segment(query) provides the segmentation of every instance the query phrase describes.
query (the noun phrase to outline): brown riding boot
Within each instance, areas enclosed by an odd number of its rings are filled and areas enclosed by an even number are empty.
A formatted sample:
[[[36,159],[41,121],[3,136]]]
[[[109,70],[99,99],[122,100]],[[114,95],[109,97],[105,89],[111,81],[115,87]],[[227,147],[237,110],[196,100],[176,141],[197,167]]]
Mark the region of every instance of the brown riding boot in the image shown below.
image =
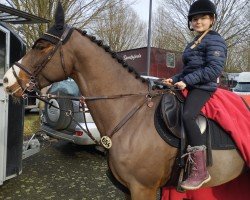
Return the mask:
[[[208,182],[209,180],[210,182],[211,177],[208,172],[206,166],[206,146],[202,145],[203,146],[193,146],[195,147],[188,146],[187,150],[188,160],[189,164],[191,164],[190,173],[187,179],[181,183],[181,187],[184,189],[189,190],[194,190],[200,188],[203,184]]]

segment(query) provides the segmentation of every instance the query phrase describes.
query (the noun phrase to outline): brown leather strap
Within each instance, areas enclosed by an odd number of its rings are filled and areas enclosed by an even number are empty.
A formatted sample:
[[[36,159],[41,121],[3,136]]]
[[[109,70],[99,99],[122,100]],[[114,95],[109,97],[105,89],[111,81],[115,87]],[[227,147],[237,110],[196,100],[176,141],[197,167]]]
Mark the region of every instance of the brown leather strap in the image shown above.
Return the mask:
[[[60,55],[62,68],[64,72],[65,78],[66,79],[67,78],[67,74],[66,70],[65,65],[63,54],[62,45],[72,28],[71,26],[66,25],[63,34],[60,38],[56,36],[50,35],[52,34],[46,34],[58,39],[58,42],[48,54],[40,60],[37,60],[39,61],[35,63],[33,67],[35,68],[34,72],[32,72],[25,66],[20,63],[16,62],[15,61],[15,65],[21,69],[27,74],[30,76],[30,80],[28,85],[31,85],[24,88],[23,87],[21,79],[18,77],[12,65],[12,67],[13,73],[16,78],[18,83],[22,89],[24,94],[26,90],[34,90],[38,89],[37,86],[37,79],[36,81],[37,76],[50,60],[54,55],[58,49],[59,47],[60,49]],[[45,77],[44,78],[50,82],[52,82]],[[32,48],[35,46],[34,44]],[[38,38],[37,42],[39,40]],[[35,44],[37,43],[36,41]]]
[[[30,76],[34,75],[33,74],[30,70],[25,67],[25,66],[18,62],[16,62],[13,64],[17,66],[24,71],[26,72],[24,73],[26,73]],[[14,71],[15,71],[13,67],[12,65],[13,72]]]
[[[81,103],[83,111],[84,121],[85,126],[86,128],[85,133],[97,144],[99,144],[99,142],[94,138],[89,129],[87,124],[86,115],[86,111],[84,103]],[[82,128],[81,125],[80,127]]]
[[[52,51],[49,52],[46,56],[41,59],[43,60],[39,60],[35,65],[36,68],[34,72],[33,71],[33,76],[36,77],[50,60],[58,49],[62,44],[62,43],[60,40],[55,47],[53,47]]]
[[[16,79],[20,87],[23,89],[22,87],[22,83],[21,79],[17,76],[16,72],[13,66],[12,67],[12,72]]]
[[[201,41],[205,36],[211,29],[210,27],[209,29],[204,32],[194,43],[190,48],[193,49],[201,43]]]
[[[67,75],[65,65],[63,54],[63,52],[62,45],[72,27],[70,26],[66,26],[66,28],[61,38],[57,44],[53,49],[53,50],[48,53],[41,61],[34,65],[37,67],[35,71],[33,76],[36,77],[45,66],[50,60],[58,49],[60,48],[60,55],[62,68],[64,72],[65,78],[66,79],[67,79]]]
[[[65,78],[65,80],[66,80],[68,76],[67,75],[65,64],[64,59],[62,46],[61,45],[60,51],[61,63]]]
[[[60,99],[64,99],[79,100],[83,102],[88,101],[100,100],[107,99],[115,99],[128,97],[133,96],[147,96],[148,93],[140,93],[136,94],[122,94],[106,96],[87,96],[89,97],[81,96],[76,97],[68,96],[60,96],[52,94],[42,95],[40,96],[43,98],[49,98]],[[157,95],[162,93],[156,93],[153,95]]]
[[[107,133],[106,135],[111,138],[119,129],[120,131],[120,129],[135,113],[148,101],[147,97],[143,102],[132,109],[114,128],[114,129]]]

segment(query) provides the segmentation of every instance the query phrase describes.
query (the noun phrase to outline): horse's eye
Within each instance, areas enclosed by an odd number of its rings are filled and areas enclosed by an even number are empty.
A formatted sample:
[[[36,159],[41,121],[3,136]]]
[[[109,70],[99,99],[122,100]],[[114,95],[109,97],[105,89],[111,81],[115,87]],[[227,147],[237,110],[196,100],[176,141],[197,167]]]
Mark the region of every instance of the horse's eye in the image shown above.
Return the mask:
[[[38,43],[35,47],[36,50],[43,50],[45,47],[43,45],[39,44]]]

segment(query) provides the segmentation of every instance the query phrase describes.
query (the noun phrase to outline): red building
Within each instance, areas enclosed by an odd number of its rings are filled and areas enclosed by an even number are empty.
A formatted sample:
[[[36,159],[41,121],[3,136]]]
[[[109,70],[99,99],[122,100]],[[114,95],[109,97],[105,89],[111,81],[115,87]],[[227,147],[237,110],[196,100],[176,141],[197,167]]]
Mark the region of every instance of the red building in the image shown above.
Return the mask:
[[[149,71],[150,71],[149,75],[161,78],[167,78],[172,76],[182,71],[182,53],[153,47],[151,47],[151,58],[150,67]],[[118,52],[117,54],[123,58],[129,65],[133,67],[142,75],[147,75],[147,47],[143,47],[143,48],[134,49]]]

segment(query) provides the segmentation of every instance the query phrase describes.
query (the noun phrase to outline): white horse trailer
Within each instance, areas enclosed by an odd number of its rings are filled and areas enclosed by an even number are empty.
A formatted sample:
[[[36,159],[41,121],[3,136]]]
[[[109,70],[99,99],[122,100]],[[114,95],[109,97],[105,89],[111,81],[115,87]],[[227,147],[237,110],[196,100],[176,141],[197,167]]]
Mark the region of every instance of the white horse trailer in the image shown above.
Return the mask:
[[[2,85],[2,80],[4,73],[8,67],[9,63],[9,54],[6,53],[9,51],[9,46],[10,40],[9,36],[10,36],[9,30],[5,29],[4,27],[0,26],[0,43],[1,47],[0,52],[0,120],[0,170],[0,185],[2,184],[5,179],[6,181],[6,175],[7,147],[7,131],[8,105],[8,96],[4,93]]]
[[[15,24],[34,23],[43,23],[49,21],[38,17],[12,8],[4,5],[0,4],[0,186],[6,180],[16,176],[22,172],[22,164],[23,142],[24,109],[24,103],[21,99],[17,104],[12,97],[7,95],[4,91],[3,86],[3,77],[5,73],[12,64],[20,59],[25,53],[26,49],[25,45],[23,41],[18,34],[17,35],[8,24],[11,23]]]
[[[20,101],[18,104],[14,103],[12,98],[6,95],[3,89],[3,81],[2,79],[4,74],[9,67],[10,63],[16,58],[21,56],[12,55],[10,50],[11,44],[15,43],[16,51],[22,51],[24,44],[16,37],[14,40],[15,35],[8,28],[2,24],[0,24],[0,120],[0,180],[0,184],[2,184],[4,180],[8,179],[20,173],[22,169],[21,167],[22,153],[22,144],[23,140],[22,138],[24,113],[23,106],[23,101]]]

